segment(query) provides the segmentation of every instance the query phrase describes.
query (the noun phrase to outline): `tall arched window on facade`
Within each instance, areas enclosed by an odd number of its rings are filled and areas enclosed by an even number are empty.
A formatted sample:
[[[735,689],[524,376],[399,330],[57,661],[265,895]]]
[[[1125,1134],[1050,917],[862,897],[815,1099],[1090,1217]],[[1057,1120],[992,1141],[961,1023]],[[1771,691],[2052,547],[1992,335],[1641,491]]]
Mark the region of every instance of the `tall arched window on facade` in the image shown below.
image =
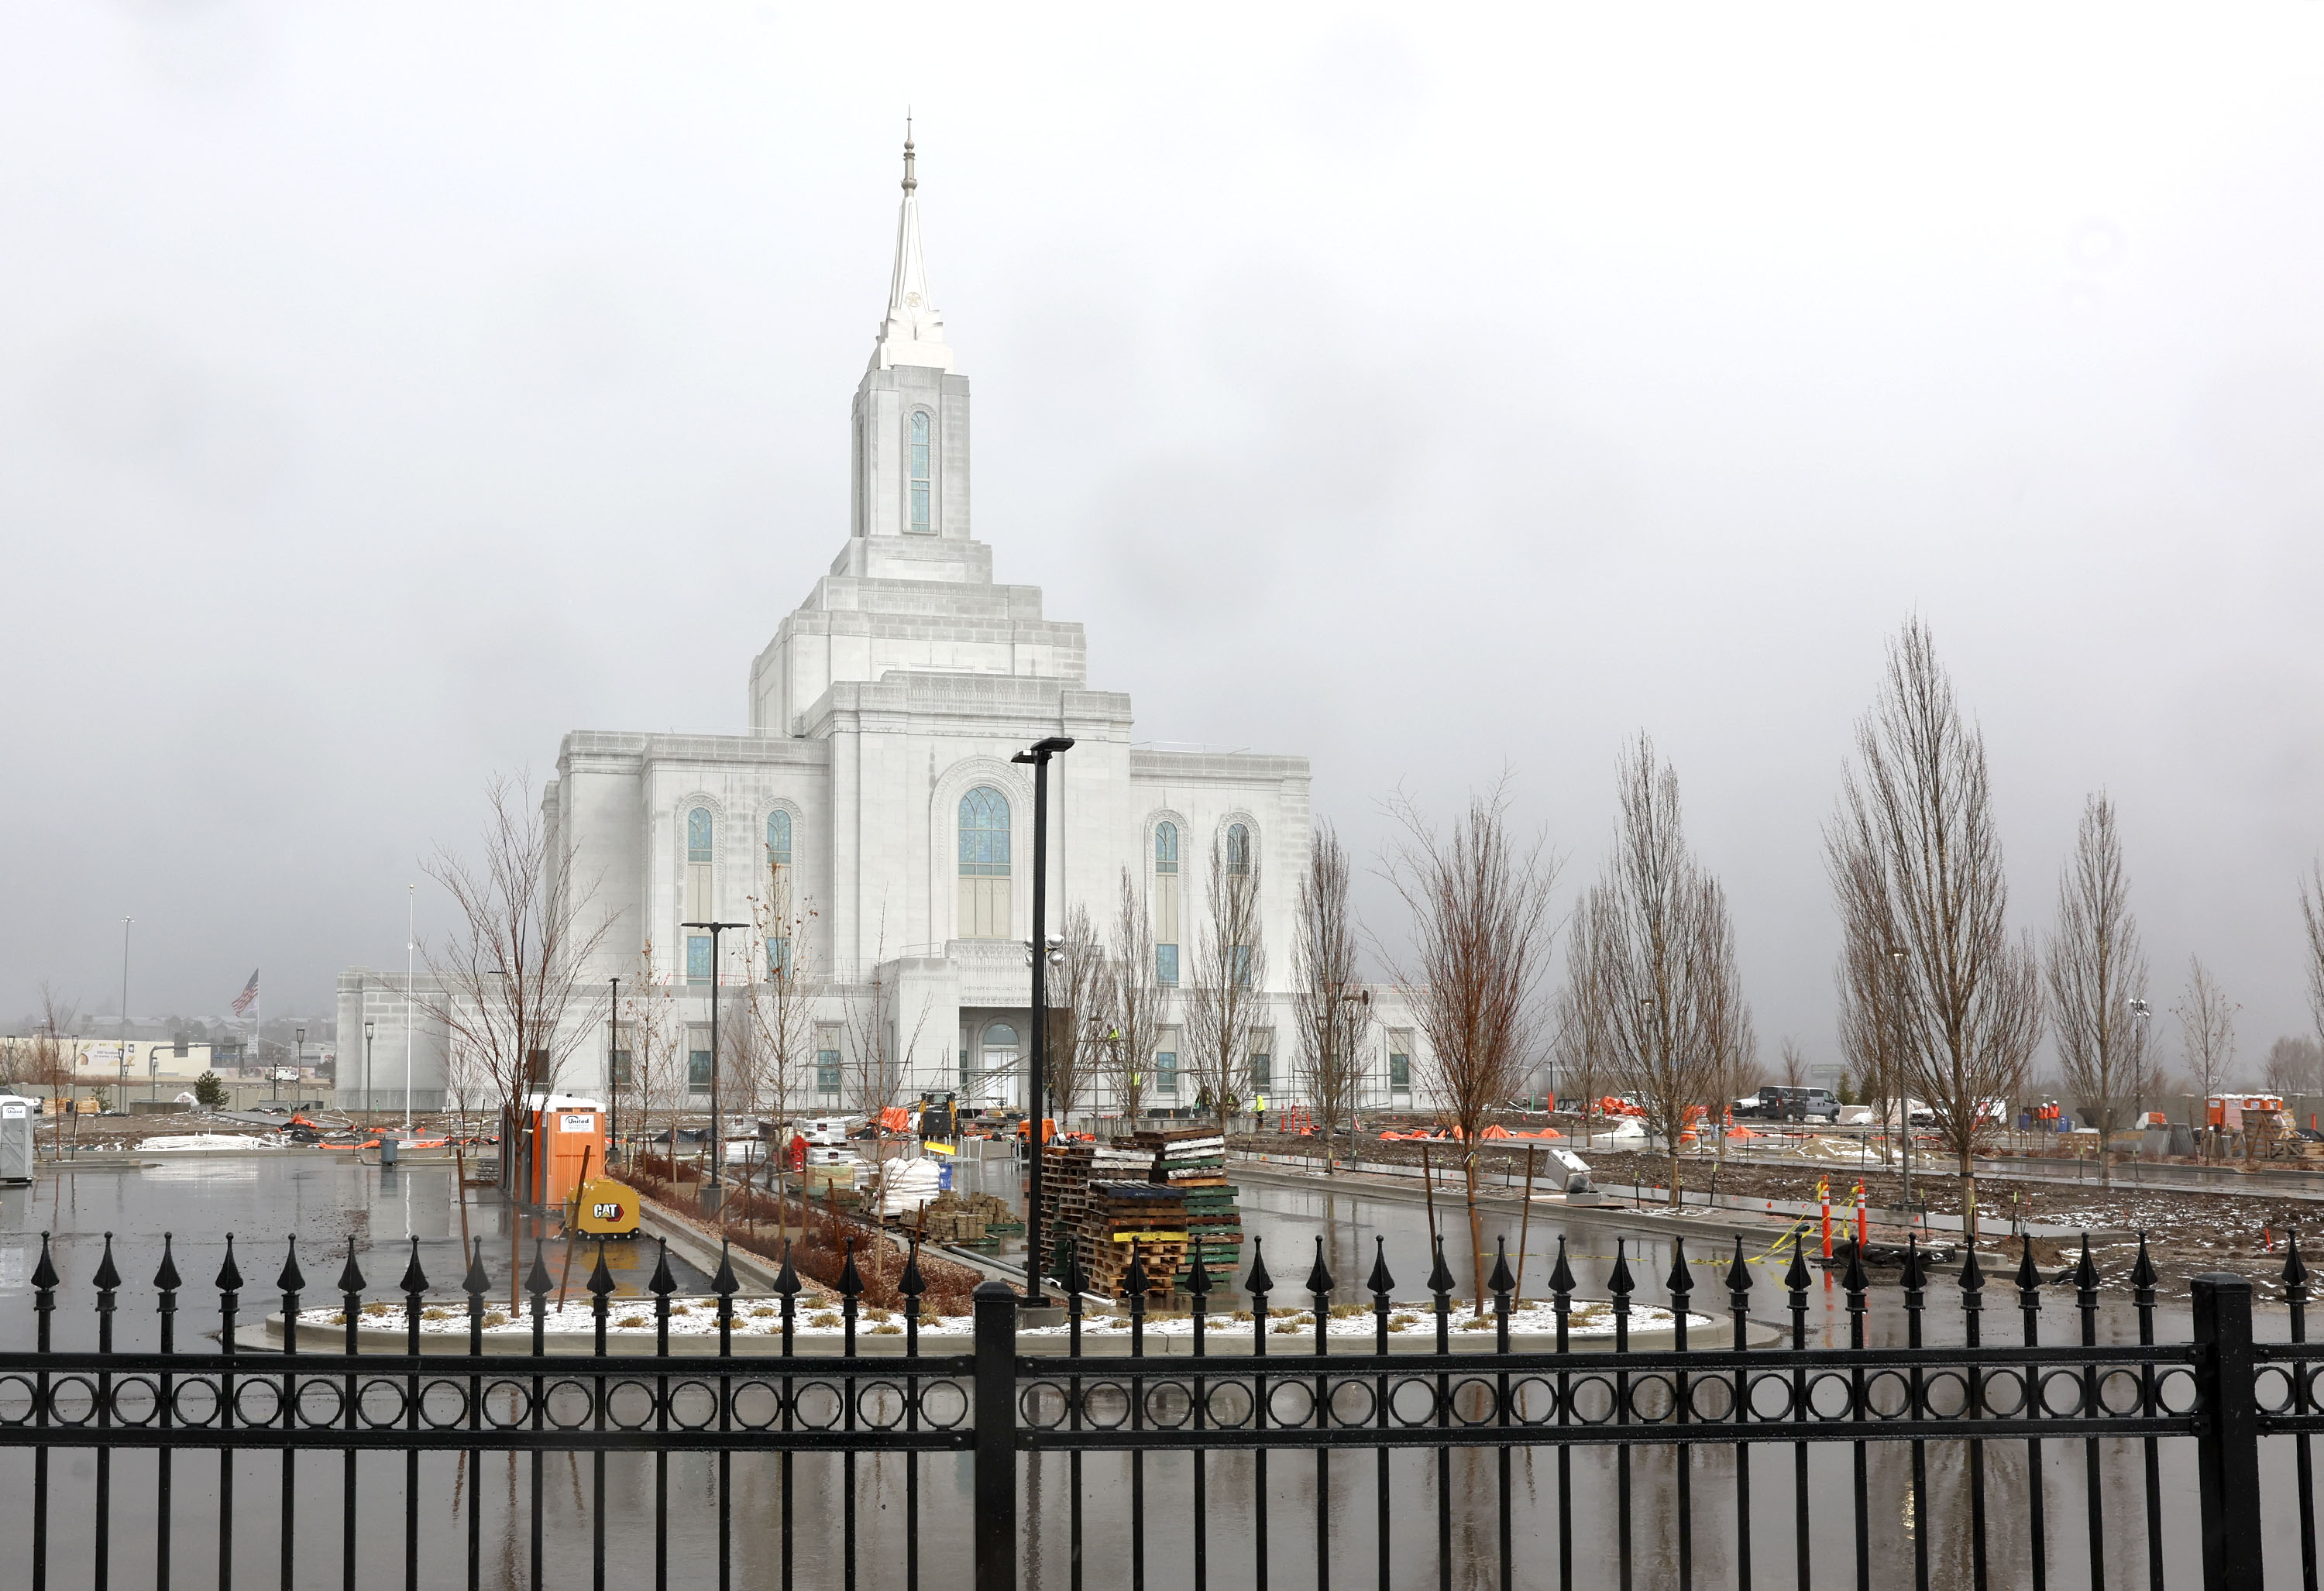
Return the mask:
[[[770,876],[767,882],[772,930],[766,943],[770,975],[779,976],[788,970],[791,948],[789,935],[792,917],[788,872],[792,860],[792,820],[788,812],[778,809],[768,817],[766,840]]]
[[[1249,831],[1245,825],[1237,823],[1229,828],[1226,837],[1226,860],[1229,872],[1236,876],[1248,876],[1250,871],[1250,842]]]
[[[1006,797],[991,786],[978,786],[961,797],[958,825],[959,885],[958,935],[963,938],[1003,939],[1010,937],[1010,815]]]
[[[1175,824],[1166,821],[1156,825],[1154,845],[1154,931],[1157,980],[1165,987],[1175,987],[1179,980],[1180,908],[1179,835]]]
[[[909,529],[915,532],[925,533],[931,529],[931,455],[930,416],[925,411],[915,411],[909,418]]]
[[[685,894],[687,921],[706,922],[714,920],[713,868],[715,850],[715,819],[706,807],[695,807],[687,816],[687,874]],[[711,980],[712,936],[690,932],[685,939],[687,982],[706,984]]]

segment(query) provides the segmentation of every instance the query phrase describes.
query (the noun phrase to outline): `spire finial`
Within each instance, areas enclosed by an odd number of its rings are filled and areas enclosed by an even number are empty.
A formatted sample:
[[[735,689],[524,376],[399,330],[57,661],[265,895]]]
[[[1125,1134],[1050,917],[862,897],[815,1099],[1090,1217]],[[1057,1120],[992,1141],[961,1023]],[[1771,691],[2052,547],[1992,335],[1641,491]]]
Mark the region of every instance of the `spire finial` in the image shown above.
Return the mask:
[[[915,165],[915,153],[912,129],[913,117],[908,106],[907,132],[903,148],[904,170],[902,189],[908,197],[915,192],[917,186]]]

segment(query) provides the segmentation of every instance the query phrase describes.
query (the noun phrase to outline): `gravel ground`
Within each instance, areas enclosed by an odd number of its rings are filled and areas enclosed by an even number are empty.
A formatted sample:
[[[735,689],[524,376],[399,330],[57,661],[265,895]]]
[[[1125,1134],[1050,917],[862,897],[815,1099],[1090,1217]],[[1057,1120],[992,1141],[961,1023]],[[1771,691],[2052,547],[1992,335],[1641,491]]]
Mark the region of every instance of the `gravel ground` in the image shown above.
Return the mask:
[[[2033,1222],[2071,1228],[2144,1233],[2165,1293],[2184,1293],[2186,1276],[2203,1272],[2233,1272],[2262,1283],[2281,1283],[2289,1234],[2324,1225],[2324,1204],[2253,1194],[2117,1185],[2110,1189],[2018,1182],[1987,1177],[1977,1186],[1987,1251],[2001,1248],[2012,1209]],[[1860,1175],[1875,1209],[1902,1198],[1897,1176],[1846,1166],[1748,1164],[1731,1161],[1717,1167],[1717,1190],[1739,1198],[1812,1201],[1819,1175],[1830,1176],[1836,1203],[1847,1199]],[[1667,1187],[1670,1163],[1663,1155],[1600,1150],[1588,1157],[1600,1183]],[[1962,1182],[1956,1175],[1915,1173],[1914,1198],[1932,1212],[1958,1215],[1961,1209]],[[2093,1258],[2107,1288],[2125,1289],[2138,1250],[2135,1238],[2092,1245]],[[1362,1139],[1357,1146],[1366,1160],[1419,1165],[1422,1144]],[[1314,1152],[1314,1139],[1263,1134],[1236,1138],[1236,1147],[1286,1155]],[[2036,1239],[2035,1260],[2051,1276],[2079,1260],[2079,1246]],[[1714,1161],[1690,1156],[1681,1161],[1683,1180],[1691,1192],[1711,1188]],[[1458,1145],[1432,1142],[1426,1150],[1441,1178],[1457,1175]],[[1523,1163],[1526,1140],[1493,1140],[1480,1146],[1480,1154]],[[2312,1237],[2303,1251],[2310,1265],[2324,1265],[2324,1251]],[[2007,1267],[2014,1272],[2019,1246],[2007,1239]]]

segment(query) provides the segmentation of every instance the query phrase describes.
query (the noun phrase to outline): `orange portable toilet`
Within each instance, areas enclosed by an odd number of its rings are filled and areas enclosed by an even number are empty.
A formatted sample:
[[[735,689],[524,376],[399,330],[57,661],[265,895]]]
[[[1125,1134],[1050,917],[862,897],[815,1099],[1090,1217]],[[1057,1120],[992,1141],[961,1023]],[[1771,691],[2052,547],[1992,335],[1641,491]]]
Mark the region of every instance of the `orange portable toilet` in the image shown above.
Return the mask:
[[[533,1145],[526,1195],[529,1202],[546,1208],[563,1207],[571,1201],[585,1180],[604,1173],[605,1144],[604,1110],[595,1100],[561,1095],[536,1096],[532,1102]]]

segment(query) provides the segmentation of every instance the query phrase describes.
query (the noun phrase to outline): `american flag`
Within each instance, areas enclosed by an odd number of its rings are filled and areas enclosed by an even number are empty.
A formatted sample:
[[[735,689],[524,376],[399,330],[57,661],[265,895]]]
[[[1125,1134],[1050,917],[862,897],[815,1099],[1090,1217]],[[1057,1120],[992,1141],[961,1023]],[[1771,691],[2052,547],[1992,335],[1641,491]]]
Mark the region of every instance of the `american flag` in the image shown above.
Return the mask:
[[[232,1002],[232,1010],[236,1016],[245,1016],[259,996],[259,970],[254,970],[244,989]]]

